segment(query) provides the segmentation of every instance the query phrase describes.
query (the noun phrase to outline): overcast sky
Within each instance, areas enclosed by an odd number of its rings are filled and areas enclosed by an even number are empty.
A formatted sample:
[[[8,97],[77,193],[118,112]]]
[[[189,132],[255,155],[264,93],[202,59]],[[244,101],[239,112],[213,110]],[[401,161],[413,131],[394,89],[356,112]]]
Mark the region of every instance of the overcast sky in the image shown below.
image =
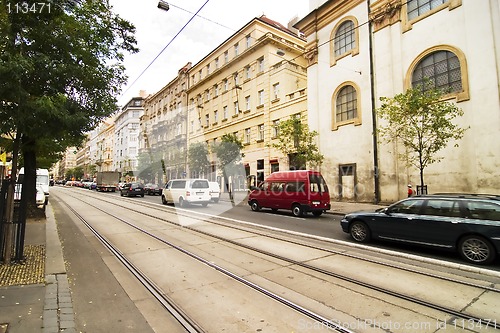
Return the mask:
[[[118,102],[121,107],[134,96],[138,96],[140,90],[144,90],[149,94],[155,93],[176,77],[178,70],[190,61],[194,65],[251,20],[264,14],[269,18],[279,22],[285,26],[295,16],[302,18],[309,13],[309,0],[255,0],[251,1],[237,0],[193,0],[181,0],[167,1],[170,5],[170,11],[164,11],[157,8],[158,0],[110,0],[114,12],[135,25],[136,29],[136,37],[140,51],[136,54],[126,56],[125,65],[129,81],[122,91],[122,95],[118,97]],[[145,72],[141,74],[161,51],[167,45],[189,20],[204,4],[198,15],[203,17],[195,17],[161,54]]]

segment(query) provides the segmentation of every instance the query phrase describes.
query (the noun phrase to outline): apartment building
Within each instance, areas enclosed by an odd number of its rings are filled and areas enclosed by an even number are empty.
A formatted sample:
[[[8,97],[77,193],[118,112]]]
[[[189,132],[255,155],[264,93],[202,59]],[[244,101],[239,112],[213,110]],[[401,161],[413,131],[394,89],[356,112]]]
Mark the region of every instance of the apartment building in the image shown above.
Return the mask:
[[[431,79],[437,87],[446,88],[451,92],[442,98],[464,110],[464,116],[455,120],[460,127],[469,127],[461,141],[451,143],[438,154],[444,159],[439,163],[429,165],[425,170],[425,182],[430,193],[447,192],[496,193],[500,185],[499,157],[500,146],[499,55],[500,7],[498,1],[450,0],[362,0],[326,1],[310,0],[310,7],[312,11],[295,25],[307,37],[306,54],[308,61],[308,116],[310,128],[319,132],[319,148],[326,158],[322,171],[330,186],[333,196],[340,200],[371,201],[392,201],[405,197],[407,184],[419,184],[419,170],[408,167],[397,155],[404,152],[397,142],[383,143],[374,135],[378,122],[375,111],[380,105],[380,97],[392,97],[421,82],[424,77]]]
[[[122,108],[119,114],[117,114],[114,123],[114,133],[113,162],[112,170],[121,172],[123,176],[127,175],[132,178],[136,172],[137,174],[140,132],[140,119],[143,115],[144,111],[144,101],[146,93],[142,90],[140,96],[134,97],[127,103]]]
[[[288,168],[288,157],[268,146],[276,136],[279,121],[293,115],[307,115],[307,92],[306,61],[303,56],[305,41],[298,33],[264,16],[250,21],[189,70],[188,106],[187,119],[188,149],[190,144],[205,142],[210,153],[211,168],[203,176],[211,180],[219,180],[222,175],[217,159],[211,148],[220,141],[223,134],[236,134],[244,145],[242,163],[243,170],[238,178],[232,180],[235,190],[247,188],[249,181],[254,183],[262,179],[273,171]]]
[[[95,163],[97,166],[97,171],[114,171],[113,166],[115,131],[114,117],[111,117],[101,122],[96,140],[97,148],[96,150]]]
[[[187,148],[187,104],[188,72],[191,67],[190,61],[178,71],[178,75],[158,92],[148,97],[144,100],[144,113],[140,120],[140,127],[141,133],[139,150],[145,161],[149,161],[149,172],[141,178],[146,178],[150,181],[163,184],[168,179],[181,178],[185,176],[187,168],[186,164]]]

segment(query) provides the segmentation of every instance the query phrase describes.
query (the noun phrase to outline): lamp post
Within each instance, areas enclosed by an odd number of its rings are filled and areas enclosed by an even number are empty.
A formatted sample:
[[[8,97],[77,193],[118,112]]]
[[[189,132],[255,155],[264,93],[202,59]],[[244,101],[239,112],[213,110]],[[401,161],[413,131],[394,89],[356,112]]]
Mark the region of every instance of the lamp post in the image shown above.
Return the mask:
[[[169,9],[169,5],[166,1],[160,0],[158,3],[157,7],[163,10],[168,11]]]

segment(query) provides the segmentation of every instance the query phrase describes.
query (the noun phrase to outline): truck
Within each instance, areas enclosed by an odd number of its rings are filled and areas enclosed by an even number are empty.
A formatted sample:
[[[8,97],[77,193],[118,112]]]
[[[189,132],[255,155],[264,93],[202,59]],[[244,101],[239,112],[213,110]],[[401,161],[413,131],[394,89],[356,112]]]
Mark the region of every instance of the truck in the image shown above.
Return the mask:
[[[120,172],[110,171],[105,171],[101,172],[97,172],[96,181],[96,190],[99,192],[104,191],[109,192],[107,191],[115,192],[120,178]]]

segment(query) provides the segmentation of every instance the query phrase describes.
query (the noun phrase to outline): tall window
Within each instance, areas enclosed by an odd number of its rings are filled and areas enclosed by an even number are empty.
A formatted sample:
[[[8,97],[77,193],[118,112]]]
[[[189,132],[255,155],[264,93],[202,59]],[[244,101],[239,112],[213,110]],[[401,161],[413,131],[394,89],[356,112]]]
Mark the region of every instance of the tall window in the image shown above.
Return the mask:
[[[246,47],[247,49],[250,48],[251,44],[251,37],[252,36],[248,35],[246,37]]]
[[[251,130],[250,128],[246,128],[245,131],[244,139],[246,144],[250,144]]]
[[[226,79],[223,81],[224,91],[228,91],[229,87],[229,84],[227,79]]]
[[[246,66],[245,69],[245,79],[250,79],[251,77],[251,70],[250,66]]]
[[[278,137],[279,133],[279,120],[273,120],[273,138],[274,138]]]
[[[227,64],[229,60],[228,51],[225,51],[224,54],[224,63]]]
[[[264,124],[260,124],[259,126],[258,124],[258,139],[259,141],[263,141],[264,139]]]
[[[219,57],[215,58],[215,69],[218,69],[219,67],[219,58],[217,58]]]
[[[214,123],[217,123],[218,121],[218,112],[216,109],[214,112]]]
[[[235,101],[234,104],[234,115],[238,115],[239,113],[239,105],[238,101]]]
[[[340,90],[337,96],[336,101],[336,112],[335,117],[337,123],[348,121],[357,118],[357,94],[355,89],[352,85],[347,85]]]
[[[440,6],[450,0],[409,0],[407,3],[407,8],[408,20],[411,20],[426,13],[426,12],[430,11],[435,8]]]
[[[273,86],[273,93],[274,99],[278,99],[279,97],[279,83],[275,83]]]
[[[258,64],[258,70],[260,73],[264,72],[264,58],[260,58],[257,60]]]
[[[258,105],[263,105],[264,103],[264,90],[260,90],[259,92],[258,90]]]
[[[250,96],[246,96],[245,99],[245,109],[246,111],[250,111],[251,107],[251,103],[250,100],[251,102]]]
[[[349,20],[341,24],[337,30],[335,34],[334,43],[334,52],[336,58],[346,53],[355,48],[356,44],[355,35],[354,23]]]
[[[223,119],[227,119],[228,117],[228,107],[227,105],[223,107]]]
[[[235,57],[239,55],[239,44],[235,44],[234,47],[234,55]]]
[[[412,88],[421,85],[424,90],[435,88],[443,90],[447,93],[460,92],[463,90],[462,85],[460,61],[454,53],[449,51],[441,50],[428,55],[417,64],[412,74]]]

